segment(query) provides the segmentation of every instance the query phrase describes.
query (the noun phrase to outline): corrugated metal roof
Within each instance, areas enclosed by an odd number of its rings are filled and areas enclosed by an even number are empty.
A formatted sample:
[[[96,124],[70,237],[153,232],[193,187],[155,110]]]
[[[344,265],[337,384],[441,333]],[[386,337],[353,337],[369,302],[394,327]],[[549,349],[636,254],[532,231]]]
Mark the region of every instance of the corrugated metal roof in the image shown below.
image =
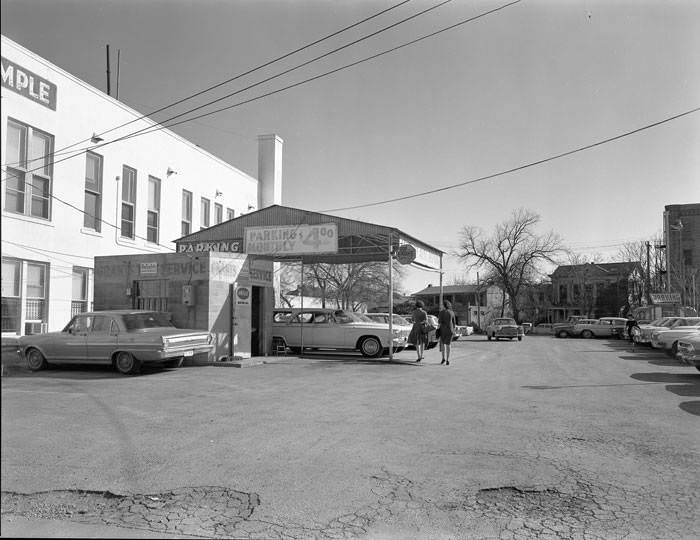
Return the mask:
[[[388,257],[388,244],[390,235],[394,249],[403,243],[408,243],[439,258],[444,252],[393,227],[374,224],[311,211],[278,205],[274,205],[249,213],[211,227],[182,237],[174,241],[178,246],[195,243],[244,241],[246,227],[274,227],[316,225],[336,223],[338,231],[338,254],[316,254],[288,256],[274,256],[277,260],[302,259],[306,263],[326,262],[339,264],[354,262],[385,261]]]

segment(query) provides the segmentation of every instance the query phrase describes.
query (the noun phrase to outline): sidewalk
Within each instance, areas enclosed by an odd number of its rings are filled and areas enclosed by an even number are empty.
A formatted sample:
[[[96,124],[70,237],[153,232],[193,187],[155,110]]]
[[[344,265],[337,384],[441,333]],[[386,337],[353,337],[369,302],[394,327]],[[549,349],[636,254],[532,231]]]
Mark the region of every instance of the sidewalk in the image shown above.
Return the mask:
[[[200,538],[191,536],[186,536],[169,533],[160,533],[142,529],[132,529],[115,526],[85,524],[64,520],[32,519],[19,516],[3,516],[0,525],[0,537],[5,538],[102,538],[135,539],[139,538],[154,539],[181,538]]]

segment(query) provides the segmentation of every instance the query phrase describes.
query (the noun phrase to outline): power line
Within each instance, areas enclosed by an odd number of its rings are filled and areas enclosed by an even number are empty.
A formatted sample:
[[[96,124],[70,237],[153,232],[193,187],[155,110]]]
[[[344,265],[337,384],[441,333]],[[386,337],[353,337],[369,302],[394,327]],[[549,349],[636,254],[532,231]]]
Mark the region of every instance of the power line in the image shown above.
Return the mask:
[[[381,205],[420,197],[491,179],[539,165],[611,142],[672,121],[694,113],[700,111],[700,107],[698,107],[639,128],[587,145],[509,169],[474,179],[450,185],[405,196],[388,199],[376,202],[357,205],[346,207],[323,210],[320,212],[337,212]]]
[[[316,45],[388,12],[401,6],[412,0],[403,0],[395,5],[380,11],[372,15],[325,36],[257,66],[198,92],[185,97],[178,100],[149,113],[140,116],[127,122],[102,132],[98,135],[102,136],[146,118],[218,88],[254,72],[269,66],[293,55]],[[42,158],[36,158],[32,161],[45,158],[45,157],[58,155],[63,151],[78,145],[92,140],[92,136],[62,148],[60,151],[53,152]]]
[[[107,142],[101,143],[84,150],[93,150],[111,144],[135,137],[175,126],[214,114],[248,103],[252,102],[306,83],[377,57],[402,47],[396,48],[349,65],[283,88],[236,104],[205,113],[201,115],[166,125],[165,124],[189,114],[239,94],[285,75],[377,35],[425,14],[448,3],[453,0],[444,0],[438,4],[425,9],[417,13],[344,45],[262,80],[181,113],[164,120],[155,126],[149,126]],[[512,3],[517,3],[522,0],[518,0]]]

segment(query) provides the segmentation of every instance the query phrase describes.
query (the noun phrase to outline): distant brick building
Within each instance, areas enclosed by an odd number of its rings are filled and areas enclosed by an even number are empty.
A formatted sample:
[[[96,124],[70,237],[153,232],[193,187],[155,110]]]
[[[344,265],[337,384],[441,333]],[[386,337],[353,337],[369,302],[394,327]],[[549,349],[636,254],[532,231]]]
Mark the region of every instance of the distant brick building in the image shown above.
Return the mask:
[[[640,262],[630,262],[604,263],[591,263],[559,266],[550,276],[552,283],[552,302],[550,319],[554,322],[565,320],[572,315],[581,315],[589,317],[617,316],[623,306],[641,304],[644,292],[643,268]]]
[[[699,297],[697,291],[697,287],[700,282],[700,203],[690,204],[667,205],[664,212],[663,227],[664,243],[666,247],[666,282],[667,292],[680,293],[682,305],[691,305],[697,309]]]

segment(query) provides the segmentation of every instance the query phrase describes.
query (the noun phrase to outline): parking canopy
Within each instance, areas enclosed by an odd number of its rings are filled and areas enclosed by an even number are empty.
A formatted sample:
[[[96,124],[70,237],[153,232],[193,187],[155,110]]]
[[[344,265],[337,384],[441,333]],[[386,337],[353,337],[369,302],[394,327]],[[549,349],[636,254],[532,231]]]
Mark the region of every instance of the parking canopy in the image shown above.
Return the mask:
[[[178,253],[219,252],[244,253],[279,261],[301,261],[305,264],[323,263],[338,264],[388,261],[390,251],[401,263],[427,269],[441,270],[443,252],[395,228],[279,205],[273,205],[182,237],[175,241]]]

